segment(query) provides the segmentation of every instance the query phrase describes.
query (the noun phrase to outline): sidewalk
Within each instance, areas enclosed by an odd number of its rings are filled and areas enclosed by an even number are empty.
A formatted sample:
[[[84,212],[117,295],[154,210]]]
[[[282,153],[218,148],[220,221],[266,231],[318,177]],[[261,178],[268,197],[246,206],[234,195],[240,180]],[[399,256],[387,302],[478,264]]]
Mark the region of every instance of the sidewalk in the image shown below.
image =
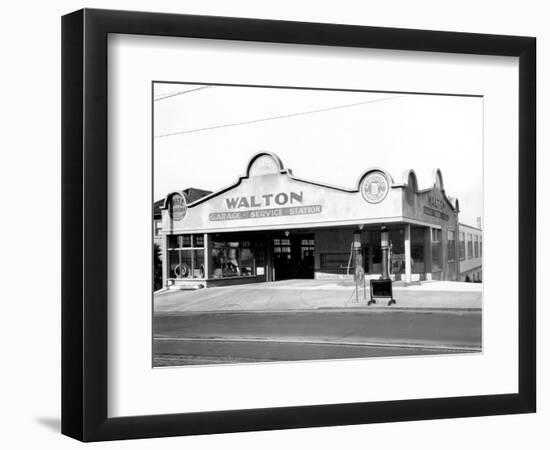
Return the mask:
[[[245,285],[209,288],[191,291],[163,291],[154,295],[154,313],[162,313],[248,311],[290,311],[336,309],[388,310],[453,311],[479,311],[482,306],[482,284],[441,281],[423,282],[417,285],[405,286],[395,285],[393,291],[396,304],[388,308],[386,300],[378,300],[376,304],[367,307],[367,302],[370,298],[367,284],[366,300],[364,300],[363,289],[359,289],[359,302],[357,302],[355,286],[348,282],[312,280],[284,280],[286,281],[259,283]]]

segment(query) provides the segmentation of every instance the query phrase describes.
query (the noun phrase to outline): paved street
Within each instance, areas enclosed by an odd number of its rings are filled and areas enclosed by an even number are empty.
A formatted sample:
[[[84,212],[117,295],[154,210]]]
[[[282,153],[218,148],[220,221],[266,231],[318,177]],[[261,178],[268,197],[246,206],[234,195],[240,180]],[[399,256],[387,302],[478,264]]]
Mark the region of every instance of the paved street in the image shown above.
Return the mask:
[[[317,310],[276,312],[275,311],[218,313],[214,312],[157,313],[154,318],[154,358],[155,366],[301,360],[450,353],[481,351],[481,314],[477,311],[460,311],[439,312],[356,310],[345,311]]]

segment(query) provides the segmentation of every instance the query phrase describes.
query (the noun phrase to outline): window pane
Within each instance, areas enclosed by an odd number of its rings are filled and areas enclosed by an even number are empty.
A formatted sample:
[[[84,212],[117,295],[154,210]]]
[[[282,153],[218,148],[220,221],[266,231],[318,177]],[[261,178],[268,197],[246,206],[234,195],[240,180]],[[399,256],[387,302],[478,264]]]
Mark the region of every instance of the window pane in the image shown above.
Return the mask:
[[[389,229],[389,237],[392,247],[392,251],[394,255],[404,255],[404,231],[402,227],[398,229]]]
[[[232,277],[240,275],[240,270],[238,261],[238,257],[239,249],[235,246],[225,247],[225,262],[223,266],[223,277]],[[234,244],[233,242],[229,244]]]
[[[191,235],[179,235],[178,238],[178,243],[180,248],[185,247],[191,247]]]
[[[424,261],[424,229],[417,227],[411,227],[411,256],[416,264]]]
[[[174,250],[168,250],[169,268],[169,278],[180,279],[190,278],[192,275],[192,256],[190,251]]]
[[[204,268],[204,250],[193,250],[193,278],[203,278],[205,277]]]
[[[168,277],[171,278],[179,278],[179,262],[180,264],[179,255],[179,251],[175,250],[169,250],[168,253],[169,270]]]
[[[441,244],[438,242],[432,242],[432,271],[437,271],[441,269]]]
[[[194,235],[193,238],[194,241],[193,244],[194,247],[204,247],[204,236],[202,235]]]
[[[192,278],[192,251],[188,250],[181,250],[180,252],[181,264],[179,272],[180,272],[180,278]]]
[[[448,249],[448,260],[450,261],[454,261],[456,257],[456,251],[455,244],[456,246],[455,239],[455,231],[453,230],[449,230],[448,233],[448,241],[447,245]]]
[[[212,254],[212,272],[211,276],[214,278],[222,278],[222,266],[224,258],[223,253],[223,249],[219,243],[213,243]]]
[[[242,248],[240,254],[240,265],[241,275],[244,276],[254,275],[254,260],[252,250],[248,248]]]
[[[425,272],[424,257],[424,238],[425,228],[419,227],[411,227],[411,265],[413,273],[421,273]]]
[[[178,242],[178,236],[176,235],[169,235],[168,238],[168,248],[177,248],[179,247]]]

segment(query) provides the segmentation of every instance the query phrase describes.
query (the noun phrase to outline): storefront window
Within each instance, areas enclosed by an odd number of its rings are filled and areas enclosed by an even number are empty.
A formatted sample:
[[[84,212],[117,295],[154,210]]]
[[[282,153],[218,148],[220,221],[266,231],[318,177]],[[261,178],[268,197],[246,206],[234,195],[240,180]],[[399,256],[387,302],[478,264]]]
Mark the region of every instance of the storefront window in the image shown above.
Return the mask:
[[[205,253],[203,249],[198,250],[192,250],[193,264],[193,278],[205,278],[204,267],[204,261]]]
[[[437,271],[441,270],[441,229],[432,229],[432,249],[431,247],[432,253],[432,271]]]
[[[274,248],[273,246],[274,252],[274,253],[279,254],[286,254],[287,256],[289,260],[290,258],[291,249],[290,244],[290,239],[275,239],[273,240]]]
[[[460,260],[464,260],[465,258],[465,233],[463,232],[459,232],[459,256]]]
[[[398,228],[396,229],[389,229],[389,236],[391,248],[391,273],[396,274],[400,274],[405,272],[405,262],[404,239],[404,228]]]
[[[448,230],[447,239],[448,259],[449,263],[455,261],[456,255],[456,232],[453,230]]]
[[[203,235],[168,235],[168,244],[169,278],[176,279],[182,279],[205,278],[204,267],[204,239]]]
[[[301,258],[302,260],[311,259],[314,257],[315,245],[315,241],[312,239],[302,239],[301,242]]]
[[[413,273],[421,273],[425,272],[424,257],[424,236],[425,228],[421,227],[411,227],[411,265]]]
[[[228,242],[212,241],[212,278],[226,278],[246,276],[256,276],[254,252],[249,241],[234,241]]]

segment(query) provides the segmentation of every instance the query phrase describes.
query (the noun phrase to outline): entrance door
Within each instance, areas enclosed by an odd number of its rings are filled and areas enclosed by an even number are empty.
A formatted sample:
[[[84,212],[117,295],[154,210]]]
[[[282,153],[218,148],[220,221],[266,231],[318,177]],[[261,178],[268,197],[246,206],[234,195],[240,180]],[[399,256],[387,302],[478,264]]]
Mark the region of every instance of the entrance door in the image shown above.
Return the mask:
[[[275,273],[275,280],[280,280],[296,278],[305,279],[309,279],[314,277],[314,251],[315,247],[313,234],[290,234],[287,236],[284,235],[279,237],[273,238],[273,262]]]

